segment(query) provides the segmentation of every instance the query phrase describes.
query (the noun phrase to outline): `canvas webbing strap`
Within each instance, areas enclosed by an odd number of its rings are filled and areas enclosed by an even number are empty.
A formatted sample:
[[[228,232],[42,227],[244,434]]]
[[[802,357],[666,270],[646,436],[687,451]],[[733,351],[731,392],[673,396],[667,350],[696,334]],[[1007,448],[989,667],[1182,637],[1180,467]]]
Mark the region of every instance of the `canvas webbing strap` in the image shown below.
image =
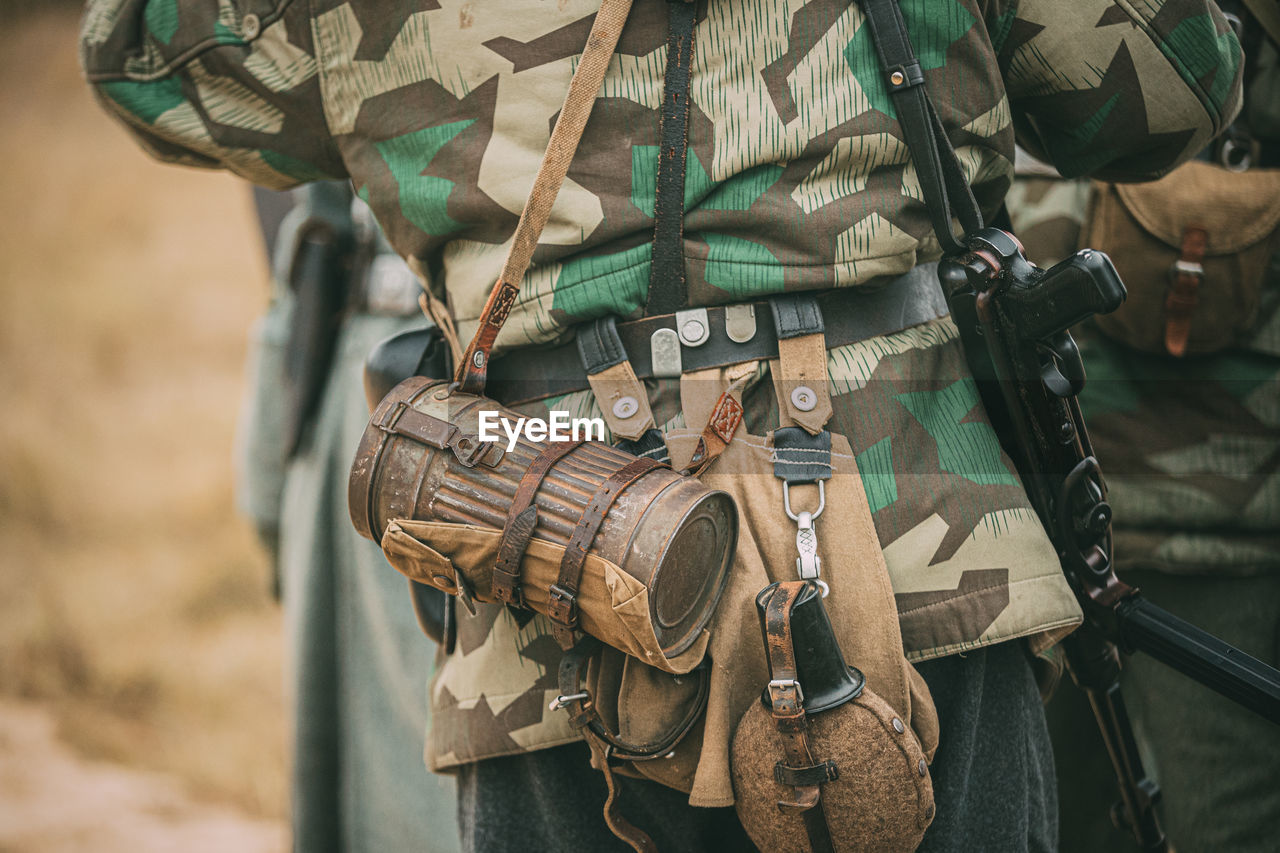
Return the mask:
[[[687,137],[694,28],[697,4],[691,0],[668,0],[668,34],[663,96],[660,118],[659,147],[654,209],[655,227],[651,269],[645,312],[648,316],[669,314],[685,307],[687,286],[683,249],[684,190],[687,158]]]
[[[956,205],[955,214],[965,235],[983,228],[982,215],[963,171],[927,92],[923,71],[914,54],[897,0],[860,0],[880,62],[885,84],[893,101],[908,149],[914,163],[935,232],[945,253],[961,252],[964,248],[952,230],[952,202]]]
[[[589,385],[613,436],[617,439],[635,441],[640,439],[656,425],[649,405],[647,391],[635,372],[618,331],[616,318],[610,315],[579,327],[576,342]]]
[[[632,0],[603,0],[574,74],[531,191],[519,219],[504,266],[480,316],[478,329],[456,368],[455,378],[462,392],[480,395],[484,392],[491,350],[519,292],[519,287],[575,153],[630,10]]]

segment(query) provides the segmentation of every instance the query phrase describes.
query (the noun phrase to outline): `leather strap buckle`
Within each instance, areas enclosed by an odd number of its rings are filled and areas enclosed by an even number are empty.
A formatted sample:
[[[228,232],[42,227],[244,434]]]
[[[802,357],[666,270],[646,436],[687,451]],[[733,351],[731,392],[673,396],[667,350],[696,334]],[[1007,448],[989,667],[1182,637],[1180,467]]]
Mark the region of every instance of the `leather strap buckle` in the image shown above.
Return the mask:
[[[569,628],[576,628],[578,621],[578,608],[576,598],[576,593],[565,589],[558,584],[552,583],[549,588],[548,616],[554,621]]]
[[[1193,277],[1202,281],[1204,278],[1204,269],[1202,264],[1197,262],[1179,259],[1174,262],[1169,271],[1170,278],[1175,280],[1180,276],[1184,275]]]
[[[785,713],[792,714],[798,713],[802,710],[804,698],[803,690],[799,682],[794,679],[774,679],[769,682],[767,687],[771,703],[776,711],[781,710]]]

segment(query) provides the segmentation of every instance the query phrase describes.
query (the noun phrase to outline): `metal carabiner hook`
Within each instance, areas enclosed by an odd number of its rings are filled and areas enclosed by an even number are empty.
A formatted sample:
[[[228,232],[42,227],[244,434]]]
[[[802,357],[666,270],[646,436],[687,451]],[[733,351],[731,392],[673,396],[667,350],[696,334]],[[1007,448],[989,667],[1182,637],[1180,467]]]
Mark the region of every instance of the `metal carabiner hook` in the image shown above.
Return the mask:
[[[825,489],[823,480],[816,480],[818,486],[820,499],[818,509],[809,513],[803,513],[809,516],[810,520],[818,518],[822,513],[825,507]],[[784,492],[784,508],[787,514],[790,519],[799,523],[801,519],[792,511],[789,495],[789,483],[783,480]]]

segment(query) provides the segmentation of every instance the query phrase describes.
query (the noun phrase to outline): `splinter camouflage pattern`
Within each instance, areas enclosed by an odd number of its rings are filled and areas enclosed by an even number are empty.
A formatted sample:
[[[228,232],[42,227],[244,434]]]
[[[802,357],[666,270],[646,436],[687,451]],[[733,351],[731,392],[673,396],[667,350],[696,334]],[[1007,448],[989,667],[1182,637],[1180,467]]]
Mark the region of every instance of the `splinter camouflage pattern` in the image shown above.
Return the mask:
[[[1258,320],[1249,337],[1234,348],[1215,354],[1179,359],[1135,351],[1089,326],[1076,330],[1089,378],[1081,399],[1096,453],[1104,468],[1115,513],[1115,553],[1121,569],[1154,569],[1178,573],[1243,574],[1280,569],[1280,256],[1273,258],[1264,284]],[[1089,182],[1030,177],[1017,179],[1008,204],[1020,239],[1047,265],[1075,249],[1087,207]]]
[[[104,104],[162,160],[227,168],[269,187],[346,175],[375,211],[393,245],[449,303],[464,337],[470,334],[496,275],[592,20],[591,1],[509,2],[282,0],[91,0],[82,31],[84,68]],[[860,9],[848,0],[714,0],[700,4],[694,49],[684,243],[692,305],[753,299],[775,292],[881,283],[940,253]],[[901,0],[903,12],[937,109],[984,209],[991,214],[1011,184],[1014,134],[1069,173],[1155,178],[1192,154],[1236,112],[1240,50],[1217,8],[1203,0],[990,0]],[[828,365],[835,413],[830,428],[849,435],[897,596],[907,653],[918,660],[1016,637],[1059,633],[1079,619],[1054,555],[980,406],[951,323],[945,319],[831,351]],[[642,310],[648,279],[666,24],[664,0],[637,0],[571,169],[499,343],[508,348],[563,338],[574,324],[604,315],[634,316]],[[574,740],[565,714],[548,712],[559,652],[543,618],[522,619],[490,606],[462,624],[457,653],[443,661],[434,683],[430,761],[437,768]],[[745,428],[759,435],[778,423],[771,383],[762,380],[747,398]],[[673,382],[654,388],[655,416],[668,427],[683,425]],[[593,411],[595,400],[584,392],[540,404],[581,414]]]

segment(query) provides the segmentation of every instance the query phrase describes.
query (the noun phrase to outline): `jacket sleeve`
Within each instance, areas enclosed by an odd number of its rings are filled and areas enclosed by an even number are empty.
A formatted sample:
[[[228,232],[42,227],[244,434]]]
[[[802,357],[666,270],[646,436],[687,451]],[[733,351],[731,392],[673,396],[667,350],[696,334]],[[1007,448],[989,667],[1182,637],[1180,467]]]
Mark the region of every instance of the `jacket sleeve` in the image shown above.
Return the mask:
[[[1088,175],[1109,180],[1129,181],[1156,179],[1198,152],[1235,117],[1241,102],[1242,49],[1216,4],[1202,0],[1010,0],[989,20],[1020,143],[1068,177]]]
[[[279,189],[313,180],[346,177],[346,171],[326,124],[307,2],[286,0],[243,0],[234,4],[220,0],[89,0],[82,24],[80,47],[83,71],[102,106],[124,124],[150,153],[161,160],[209,168],[226,168],[258,184]]]

